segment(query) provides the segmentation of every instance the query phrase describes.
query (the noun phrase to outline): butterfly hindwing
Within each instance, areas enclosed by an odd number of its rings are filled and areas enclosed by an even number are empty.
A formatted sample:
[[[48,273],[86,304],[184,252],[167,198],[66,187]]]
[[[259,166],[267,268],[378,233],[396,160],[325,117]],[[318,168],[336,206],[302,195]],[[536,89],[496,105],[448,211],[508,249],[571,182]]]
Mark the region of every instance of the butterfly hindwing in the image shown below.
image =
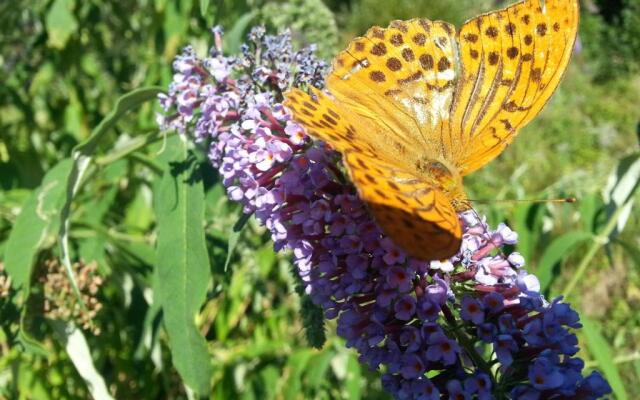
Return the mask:
[[[355,151],[343,152],[343,158],[352,180],[355,184],[361,199],[365,201],[383,232],[410,255],[418,259],[425,260],[443,259],[451,256],[459,250],[461,241],[461,228],[456,213],[447,197],[439,190],[432,185],[408,172],[401,170],[380,160],[370,159]]]

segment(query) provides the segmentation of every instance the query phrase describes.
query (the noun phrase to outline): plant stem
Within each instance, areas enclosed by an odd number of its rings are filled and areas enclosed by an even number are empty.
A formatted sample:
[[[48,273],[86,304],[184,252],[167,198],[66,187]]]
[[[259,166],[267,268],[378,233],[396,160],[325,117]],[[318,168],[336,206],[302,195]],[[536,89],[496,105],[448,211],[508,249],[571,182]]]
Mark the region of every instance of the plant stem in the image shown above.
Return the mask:
[[[490,377],[495,388],[496,384],[493,374],[491,372],[491,367],[476,350],[474,346],[474,342],[470,339],[467,336],[463,330],[456,326],[456,320],[450,310],[445,306],[443,306],[442,310],[445,316],[445,320],[451,329],[450,331],[456,338],[458,342],[462,345],[469,356],[476,364],[481,369]]]
[[[566,286],[562,292],[566,299],[568,298],[575,287],[586,271],[590,263],[600,248],[609,242],[610,235],[614,230],[616,228],[619,216],[629,203],[633,201],[633,197],[617,208],[615,212],[611,216],[607,224],[598,235],[594,237],[592,245],[582,259],[577,269],[569,283]]]
[[[138,136],[133,138],[122,147],[104,156],[95,159],[95,164],[101,166],[107,165],[123,158],[145,147],[150,144],[154,143],[164,138],[158,131],[154,131],[144,136]],[[169,132],[165,135],[171,135],[175,132]]]

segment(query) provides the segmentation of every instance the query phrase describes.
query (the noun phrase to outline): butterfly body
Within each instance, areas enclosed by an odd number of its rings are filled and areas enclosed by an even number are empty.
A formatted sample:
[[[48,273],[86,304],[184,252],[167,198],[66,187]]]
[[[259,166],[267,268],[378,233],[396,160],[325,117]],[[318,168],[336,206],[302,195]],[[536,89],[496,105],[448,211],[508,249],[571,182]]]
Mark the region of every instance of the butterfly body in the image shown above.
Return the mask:
[[[326,79],[327,93],[314,89],[309,93],[295,89],[287,93],[285,103],[294,117],[312,136],[325,141],[342,154],[344,163],[361,197],[367,204],[383,231],[413,257],[425,260],[446,258],[456,253],[460,248],[461,230],[456,213],[469,208],[462,181],[463,177],[483,166],[502,152],[520,129],[540,111],[556,88],[568,63],[577,31],[578,0],[525,0],[504,9],[481,15],[465,23],[460,30],[445,22],[418,19],[392,22],[388,28],[373,27],[362,37],[354,39],[332,62],[332,71]]]
[[[469,208],[464,191],[462,182],[462,178],[455,166],[446,160],[442,159],[435,159],[427,157],[423,157],[418,159],[414,165],[415,169],[414,173],[424,181],[443,192],[450,200],[456,212],[464,211]]]

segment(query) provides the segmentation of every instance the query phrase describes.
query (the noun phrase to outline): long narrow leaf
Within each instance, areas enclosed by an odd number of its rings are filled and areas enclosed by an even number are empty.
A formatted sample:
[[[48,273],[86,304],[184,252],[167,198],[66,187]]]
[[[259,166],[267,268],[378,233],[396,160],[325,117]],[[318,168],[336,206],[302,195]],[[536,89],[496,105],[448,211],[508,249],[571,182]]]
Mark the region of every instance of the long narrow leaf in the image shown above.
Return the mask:
[[[78,373],[84,380],[93,399],[100,400],[114,400],[109,392],[103,378],[97,370],[93,362],[90,349],[82,331],[73,324],[62,321],[54,320],[49,322],[58,340],[64,347]]]
[[[209,6],[209,0],[200,0],[199,3],[200,12],[202,17],[206,17],[207,15],[208,10]]]
[[[55,230],[55,225],[58,221],[57,217],[61,206],[64,200],[64,195],[66,179],[72,167],[72,160],[66,159],[61,161],[46,174],[40,187],[26,200],[9,236],[4,257],[5,268],[12,281],[12,286],[18,293],[16,300],[19,304],[27,298],[34,259],[49,234]]]
[[[594,323],[586,317],[582,316],[581,321],[584,327],[583,331],[586,337],[586,344],[589,350],[597,361],[599,368],[603,373],[611,386],[616,399],[621,400],[626,400],[628,397],[618,369],[614,361],[614,357],[608,343]]]
[[[624,228],[629,218],[634,203],[630,200],[635,194],[640,184],[640,153],[635,153],[620,160],[614,171],[610,174],[606,188],[603,193],[603,197],[607,205],[607,214],[610,218],[618,208],[624,208],[618,215],[616,223],[617,223],[615,231],[611,233],[611,236],[617,236]]]
[[[256,11],[251,11],[246,13],[236,20],[234,24],[230,30],[225,34],[224,39],[224,48],[230,51],[237,51],[243,41],[245,32],[246,32],[251,22],[256,15]]]
[[[540,281],[541,288],[541,292],[545,292],[553,281],[553,269],[555,265],[564,259],[580,244],[593,238],[592,234],[588,232],[578,231],[574,232],[569,232],[556,238],[546,249],[534,272]]]
[[[204,217],[204,190],[198,168],[188,156],[187,144],[178,135],[169,139],[165,153],[167,169],[155,189],[155,206],[158,228],[157,253],[157,270],[158,276],[155,294],[163,310],[164,322],[169,338],[173,362],[187,386],[199,394],[207,393],[210,389],[212,370],[206,342],[196,327],[195,318],[204,300],[210,277],[209,259],[205,244]]]
[[[114,108],[99,124],[93,131],[89,138],[75,147],[72,154],[73,166],[66,179],[66,197],[60,213],[60,219],[61,223],[59,235],[62,261],[78,300],[83,305],[76,281],[72,271],[72,266],[69,245],[69,229],[71,213],[71,205],[78,190],[83,177],[92,161],[97,146],[111,127],[115,125],[118,120],[129,111],[154,98],[161,92],[161,88],[149,87],[135,90],[124,95],[119,98]]]

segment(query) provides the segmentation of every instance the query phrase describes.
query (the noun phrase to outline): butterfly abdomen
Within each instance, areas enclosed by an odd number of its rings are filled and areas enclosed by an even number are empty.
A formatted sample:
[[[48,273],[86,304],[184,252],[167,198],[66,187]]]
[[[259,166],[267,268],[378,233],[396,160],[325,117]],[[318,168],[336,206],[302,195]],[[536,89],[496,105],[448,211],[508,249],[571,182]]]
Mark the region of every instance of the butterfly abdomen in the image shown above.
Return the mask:
[[[416,174],[426,181],[427,181],[447,195],[457,212],[469,208],[462,205],[466,203],[466,196],[463,189],[462,183],[462,179],[456,168],[444,160],[433,159],[424,157],[417,160],[414,165]],[[458,208],[456,205],[460,205]]]

